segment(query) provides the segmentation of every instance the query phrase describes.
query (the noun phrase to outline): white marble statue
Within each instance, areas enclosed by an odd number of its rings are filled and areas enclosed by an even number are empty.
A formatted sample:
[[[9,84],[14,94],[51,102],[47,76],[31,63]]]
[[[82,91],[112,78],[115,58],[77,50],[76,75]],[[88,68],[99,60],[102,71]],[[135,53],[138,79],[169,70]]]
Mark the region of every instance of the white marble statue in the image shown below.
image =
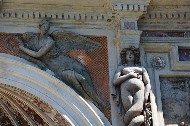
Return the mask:
[[[115,74],[113,82],[113,86],[117,88],[118,88],[120,93],[114,94],[112,94],[113,96],[120,95],[121,103],[125,111],[123,119],[125,125],[128,126],[138,126],[145,122],[146,122],[143,113],[144,106],[147,101],[149,97],[150,89],[151,89],[150,80],[147,72],[145,68],[141,66],[137,66],[139,63],[139,52],[136,48],[130,47],[132,48],[126,48],[121,51],[121,59],[122,65],[119,66]]]

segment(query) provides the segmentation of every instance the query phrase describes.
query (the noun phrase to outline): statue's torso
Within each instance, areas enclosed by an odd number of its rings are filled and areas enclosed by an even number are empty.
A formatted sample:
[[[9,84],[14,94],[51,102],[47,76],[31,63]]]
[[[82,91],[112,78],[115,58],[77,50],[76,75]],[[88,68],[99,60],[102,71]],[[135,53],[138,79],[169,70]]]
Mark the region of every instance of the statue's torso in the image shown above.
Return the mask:
[[[136,71],[137,69],[140,70],[142,69],[139,67],[126,67],[125,72],[129,72],[126,74],[130,74],[128,73],[133,72],[137,74],[137,77],[133,77],[129,78],[122,83],[120,88],[121,90],[121,91],[125,92],[126,90],[132,93],[134,93],[138,91],[139,90],[144,90],[144,84],[142,78],[142,71],[138,71],[138,72]]]
[[[61,52],[57,46],[56,48],[56,45],[54,41],[51,37],[48,37],[42,40],[39,39],[39,36],[35,36],[38,38],[34,38],[32,42],[31,40],[32,46],[32,47],[30,46],[31,49],[37,52],[38,51],[42,48],[47,44],[51,43],[53,41],[54,44],[53,45],[51,48],[47,53],[40,57],[38,59],[46,65],[48,69],[52,70],[54,72],[60,76],[61,76],[62,72],[62,71],[67,70],[71,70],[76,72],[82,74],[86,72],[87,72],[85,66],[83,65],[78,61],[69,56],[66,56],[62,53]],[[83,75],[86,76],[86,75],[87,74]]]

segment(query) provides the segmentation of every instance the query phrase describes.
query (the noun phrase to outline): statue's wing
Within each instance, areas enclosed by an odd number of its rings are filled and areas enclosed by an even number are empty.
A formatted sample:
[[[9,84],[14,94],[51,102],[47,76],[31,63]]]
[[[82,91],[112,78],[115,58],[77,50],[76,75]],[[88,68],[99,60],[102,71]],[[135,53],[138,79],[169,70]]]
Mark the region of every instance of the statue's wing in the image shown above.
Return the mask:
[[[54,31],[53,33],[52,31],[51,37],[55,40],[56,44],[57,47],[59,48],[61,52],[66,52],[70,50],[85,50],[89,51],[97,48],[101,48],[102,46],[101,44],[95,41],[90,39],[90,38],[83,36],[80,35],[72,32],[64,31]]]

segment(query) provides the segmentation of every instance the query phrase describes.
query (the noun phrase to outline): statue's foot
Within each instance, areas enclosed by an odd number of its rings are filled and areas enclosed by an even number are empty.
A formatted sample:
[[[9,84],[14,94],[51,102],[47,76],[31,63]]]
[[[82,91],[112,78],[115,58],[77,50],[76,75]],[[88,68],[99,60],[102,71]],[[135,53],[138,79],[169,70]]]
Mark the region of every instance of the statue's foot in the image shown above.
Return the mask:
[[[128,126],[129,122],[131,121],[128,115],[126,114],[125,114],[123,119],[123,123],[124,122],[126,126]]]
[[[143,122],[144,124],[144,116],[142,115],[140,115],[136,117],[132,119],[132,120],[129,124],[128,126],[140,126]]]

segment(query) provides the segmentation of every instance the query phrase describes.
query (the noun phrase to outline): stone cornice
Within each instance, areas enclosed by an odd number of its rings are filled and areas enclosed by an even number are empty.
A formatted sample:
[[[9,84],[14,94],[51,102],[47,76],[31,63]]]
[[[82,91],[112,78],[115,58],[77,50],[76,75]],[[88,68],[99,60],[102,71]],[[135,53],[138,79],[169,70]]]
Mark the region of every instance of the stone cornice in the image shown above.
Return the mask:
[[[33,8],[37,8],[35,7],[42,5],[47,6],[49,5],[53,7],[58,6],[70,6],[71,8],[80,7],[105,7],[110,6],[111,1],[109,0],[81,0],[80,1],[76,0],[0,0],[5,4],[10,5],[8,4],[12,4],[16,6],[20,4],[21,5],[33,5]]]
[[[189,25],[190,21],[190,12],[189,8],[190,6],[150,6],[148,11],[147,14],[143,15],[139,21],[138,24],[140,29],[145,30],[150,30],[153,28],[159,30],[169,29],[174,30],[188,30],[190,29]]]
[[[146,11],[147,9],[146,5],[142,4],[128,3],[116,3],[113,8],[115,11]]]
[[[93,12],[95,13],[89,12],[85,12],[75,11],[77,12],[61,11],[39,11],[17,10],[9,9],[5,9],[1,11],[0,16],[1,19],[0,24],[6,25],[9,26],[17,25],[17,26],[21,25],[25,26],[23,25],[34,27],[37,25],[35,24],[40,22],[39,21],[45,18],[50,19],[52,23],[56,24],[55,25],[59,24],[59,25],[63,24],[66,26],[78,26],[82,27],[87,26],[94,26],[95,29],[97,27],[101,28],[110,27],[110,28],[115,26],[114,22],[114,18],[112,18],[112,14],[105,12],[99,13],[101,12]],[[17,24],[13,23],[10,22],[17,22]]]
[[[113,29],[116,27],[120,27],[120,20],[125,21],[125,18],[130,19],[137,21],[138,19],[146,10],[150,0],[134,1],[130,0],[126,1],[118,0],[113,0],[112,2],[108,0],[104,0],[101,2],[105,3],[98,6],[93,6],[89,5],[89,6],[72,5],[54,4],[56,5],[48,4],[43,3],[45,4],[40,3],[40,1],[42,2],[42,0],[40,0],[39,4],[32,1],[31,3],[27,3],[28,0],[26,1],[19,0],[13,1],[14,0],[9,0],[4,2],[0,15],[1,20],[0,23],[1,24],[9,25],[12,22],[18,22],[17,26],[18,24],[23,24],[19,22],[29,22],[32,24],[44,18],[48,18],[52,20],[56,20],[54,21],[60,23],[65,23],[68,25],[73,25],[73,26],[77,25],[84,26],[91,25],[103,27],[111,27],[109,28]],[[84,0],[80,2],[85,5],[85,0]],[[27,2],[25,3],[22,2]]]
[[[97,21],[107,21],[108,18],[106,14],[104,13],[89,13],[71,12],[65,12],[43,11],[32,11],[16,10],[2,10],[1,14],[0,12],[0,17],[3,18],[10,18],[27,19],[32,19],[49,18],[55,19],[68,20],[80,20]]]
[[[43,4],[27,3],[7,3],[3,2],[3,7],[1,8],[7,10],[11,9],[14,10],[18,10],[35,11],[52,11],[50,12],[54,11],[57,12],[61,11],[78,12],[78,11],[81,12],[103,12],[110,11],[111,9],[111,5],[109,4],[104,5],[106,6],[90,6],[92,5],[86,6],[81,6],[77,5],[79,6],[70,5],[54,4]]]
[[[121,15],[120,16],[120,17],[135,18],[137,20],[139,17],[140,16],[147,11],[147,8],[149,4],[150,0],[139,1],[133,0],[134,1],[129,0],[125,1],[121,0],[113,0],[113,10]]]
[[[81,1],[81,6],[74,3],[72,4],[74,5],[65,5],[64,6],[63,1],[58,1],[58,3],[51,4],[45,3],[44,4],[42,0],[34,0],[37,2],[31,1],[31,3],[26,3],[30,1],[17,0],[13,1],[14,0],[8,0],[3,3],[3,6],[0,13],[0,19],[1,17],[0,23],[3,26],[28,26],[35,27],[37,22],[39,23],[39,21],[45,18],[49,19],[57,25],[57,24],[62,25],[78,27],[85,27],[87,26],[97,28],[103,28],[107,27],[107,28],[111,26],[111,30],[115,25],[115,23],[112,12],[111,4],[112,3],[107,0],[103,0],[101,4],[98,6],[91,4],[87,6],[84,5],[86,5],[85,1],[89,1],[90,0],[85,0]],[[67,2],[73,3],[69,1],[70,0],[64,0]],[[51,0],[47,0],[47,2],[52,2]],[[57,4],[61,2],[63,4]],[[99,1],[101,0],[97,0],[95,1]],[[12,22],[16,22],[16,24],[14,23]],[[92,3],[94,2],[89,2]]]

